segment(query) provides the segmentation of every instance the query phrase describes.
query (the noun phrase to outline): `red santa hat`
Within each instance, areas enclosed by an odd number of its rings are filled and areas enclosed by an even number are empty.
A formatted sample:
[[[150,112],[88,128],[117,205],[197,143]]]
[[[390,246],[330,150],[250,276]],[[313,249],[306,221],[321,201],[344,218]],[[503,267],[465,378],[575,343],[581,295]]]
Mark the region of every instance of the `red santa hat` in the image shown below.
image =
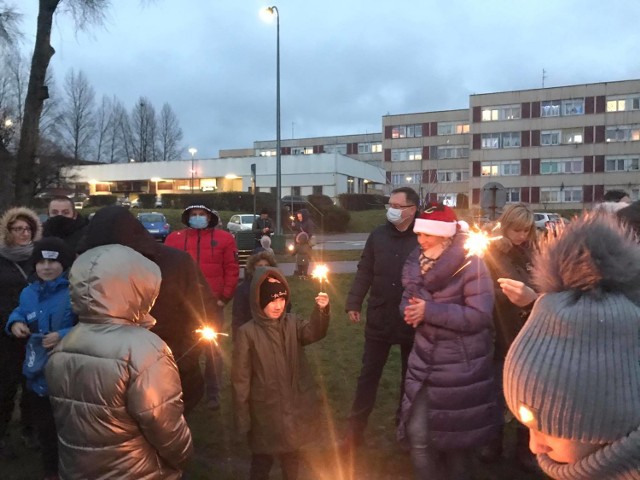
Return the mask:
[[[428,235],[443,237],[451,237],[455,235],[460,227],[458,223],[456,214],[451,208],[445,205],[436,203],[430,203],[419,217],[416,218],[413,231],[416,233],[424,233]]]

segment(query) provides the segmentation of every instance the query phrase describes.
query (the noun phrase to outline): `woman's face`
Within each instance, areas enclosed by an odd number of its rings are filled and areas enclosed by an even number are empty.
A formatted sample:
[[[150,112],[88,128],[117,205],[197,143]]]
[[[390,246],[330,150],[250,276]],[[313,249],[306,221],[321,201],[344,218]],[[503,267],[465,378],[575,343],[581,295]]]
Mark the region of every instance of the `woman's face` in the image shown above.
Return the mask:
[[[10,234],[11,244],[17,246],[24,246],[29,245],[32,241],[33,237],[33,233],[29,223],[21,219],[17,219],[19,220],[14,221],[9,228]]]
[[[545,454],[558,463],[573,464],[603,447],[605,444],[595,444],[549,436],[535,429],[530,428],[530,450],[535,454]]]
[[[518,229],[508,228],[505,232],[505,236],[511,241],[513,245],[519,246],[526,242],[529,236],[530,229]]]
[[[447,237],[442,237],[429,235],[424,233],[418,233],[417,236],[418,243],[419,243],[423,252],[428,250],[436,246],[443,244],[447,241]]]

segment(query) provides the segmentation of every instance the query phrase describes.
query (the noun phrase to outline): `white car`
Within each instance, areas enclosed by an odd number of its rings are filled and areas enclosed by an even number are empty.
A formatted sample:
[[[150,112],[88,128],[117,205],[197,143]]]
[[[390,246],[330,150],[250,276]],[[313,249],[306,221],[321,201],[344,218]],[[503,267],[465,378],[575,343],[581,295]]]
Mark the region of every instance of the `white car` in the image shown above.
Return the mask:
[[[534,213],[534,222],[537,229],[545,230],[547,222],[560,222],[561,218],[559,214],[555,213],[549,213],[544,212],[540,213]]]
[[[255,219],[259,217],[259,215],[249,214],[237,214],[232,216],[227,224],[227,230],[233,234],[240,232],[246,232],[252,230],[253,223]]]

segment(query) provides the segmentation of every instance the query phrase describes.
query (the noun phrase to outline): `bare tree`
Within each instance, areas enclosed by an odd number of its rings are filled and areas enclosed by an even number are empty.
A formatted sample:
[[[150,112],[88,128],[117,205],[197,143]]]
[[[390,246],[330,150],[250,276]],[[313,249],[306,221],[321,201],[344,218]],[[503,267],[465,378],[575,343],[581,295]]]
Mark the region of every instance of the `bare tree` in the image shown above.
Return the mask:
[[[155,109],[149,100],[141,96],[131,114],[131,121],[133,156],[132,158],[137,162],[148,162],[155,161],[157,157],[157,151],[156,147],[157,139],[157,123]]]
[[[114,121],[113,114],[113,104],[110,98],[106,96],[103,96],[95,115],[95,161],[100,162],[104,161],[103,157],[108,148],[109,140],[109,134],[113,130],[112,126]]]
[[[21,17],[12,6],[7,5],[3,0],[0,4],[0,47],[4,48],[8,48],[14,45],[16,41],[22,37],[21,33],[18,27]]]
[[[165,103],[162,108],[160,113],[159,130],[160,156],[160,161],[169,161],[179,159],[183,149],[179,144],[183,138],[183,132],[181,128],[177,117],[169,104]]]
[[[82,71],[76,73],[72,68],[65,78],[65,102],[60,115],[60,126],[66,148],[74,160],[86,159],[90,149],[95,127],[94,114],[95,92]]]

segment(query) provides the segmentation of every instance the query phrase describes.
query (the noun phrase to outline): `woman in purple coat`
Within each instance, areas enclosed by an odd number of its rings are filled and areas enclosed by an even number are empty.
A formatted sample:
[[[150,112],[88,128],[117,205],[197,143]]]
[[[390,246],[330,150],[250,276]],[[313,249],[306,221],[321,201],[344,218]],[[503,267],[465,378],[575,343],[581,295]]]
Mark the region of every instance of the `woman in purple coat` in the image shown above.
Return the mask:
[[[453,209],[440,204],[430,204],[422,215],[416,219],[414,227],[420,246],[409,255],[403,270],[403,298],[400,308],[406,322],[416,329],[415,339],[408,363],[398,438],[409,443],[417,479],[464,480],[472,478],[472,449],[495,437],[502,423],[502,414],[496,393],[493,369],[493,318],[494,291],[492,281],[484,262],[476,256],[468,257],[464,248],[467,236],[461,232]]]

